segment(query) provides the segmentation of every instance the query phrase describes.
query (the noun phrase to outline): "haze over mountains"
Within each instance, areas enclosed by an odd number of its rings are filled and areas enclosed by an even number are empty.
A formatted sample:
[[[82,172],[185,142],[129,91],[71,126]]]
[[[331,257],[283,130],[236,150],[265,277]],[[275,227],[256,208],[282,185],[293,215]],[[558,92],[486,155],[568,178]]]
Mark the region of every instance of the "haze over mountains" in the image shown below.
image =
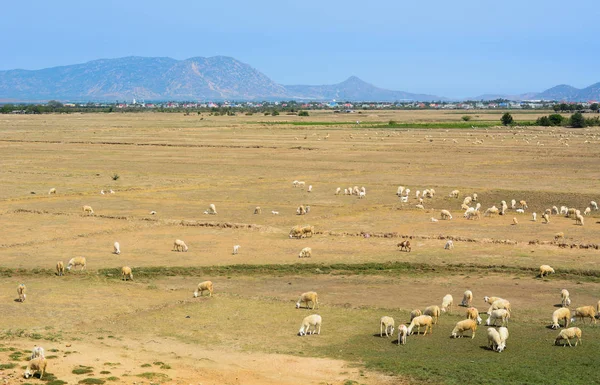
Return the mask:
[[[36,101],[53,99],[75,101],[109,101],[129,99],[162,100],[280,100],[288,99],[305,100],[390,101],[416,100],[421,101],[459,100],[455,98],[382,89],[353,76],[341,83],[330,85],[280,85],[249,65],[230,57],[216,56],[207,58],[196,57],[184,60],[165,58],[127,57],[123,58],[94,60],[86,63],[36,70],[16,70],[0,71],[0,100]],[[568,101],[579,101],[600,100],[600,82],[583,89],[579,89],[566,85],[560,85],[539,93],[512,95],[486,94],[471,98],[475,100],[505,98],[513,100],[525,100],[538,99]]]

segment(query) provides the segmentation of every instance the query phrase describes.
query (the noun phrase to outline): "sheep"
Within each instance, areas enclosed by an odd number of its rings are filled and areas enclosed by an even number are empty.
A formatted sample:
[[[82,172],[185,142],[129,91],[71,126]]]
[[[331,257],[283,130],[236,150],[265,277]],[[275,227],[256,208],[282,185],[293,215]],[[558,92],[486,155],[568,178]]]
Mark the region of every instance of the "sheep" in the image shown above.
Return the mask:
[[[305,238],[312,237],[312,236],[314,232],[314,226],[306,225],[308,226],[302,226],[301,229],[301,238]]]
[[[235,255],[237,255],[239,251],[240,247],[240,245],[234,245],[233,248],[232,254]]]
[[[553,215],[557,215],[559,214],[559,210],[558,210],[557,206],[553,206],[551,210],[551,214]]]
[[[580,344],[582,343],[581,338],[582,332],[580,328],[576,327],[572,327],[567,329],[561,330],[555,340],[555,345],[558,345],[560,340],[566,340],[568,344],[568,345],[572,347],[570,340],[576,338],[575,347],[578,343]],[[563,347],[567,345],[563,343]]]
[[[293,187],[298,187],[299,182],[298,180],[294,180],[292,183]]]
[[[516,217],[513,217],[513,221],[512,219],[513,223],[513,225],[517,225],[518,223],[518,221]]]
[[[17,288],[17,292],[19,297],[19,302],[24,302],[26,298],[26,292],[27,290],[25,284],[21,283],[22,284],[19,284]]]
[[[588,207],[584,210],[584,216],[586,216],[590,214],[591,213],[591,209],[592,208]]]
[[[499,214],[499,211],[497,207],[496,206],[492,206],[485,211],[484,216],[489,216],[491,217]]]
[[[208,291],[209,293],[209,297],[212,297],[213,291],[213,285],[212,281],[205,281],[198,284],[197,288],[194,292],[194,297],[197,299],[198,295],[202,296],[204,291]]]
[[[475,333],[477,329],[477,322],[471,319],[467,319],[457,322],[453,330],[452,331],[451,336],[454,338],[462,338],[465,331],[470,330],[472,331],[472,340],[475,336]]]
[[[300,308],[301,307],[301,303],[305,303],[305,308],[308,309],[309,307],[309,302],[312,302],[312,307],[309,309],[315,309],[315,306],[318,310],[318,296],[316,292],[312,291],[308,292],[302,293],[300,297],[296,303],[296,309]]]
[[[42,357],[37,357],[37,358],[30,360],[24,373],[24,378],[28,378],[33,376],[36,372],[40,372],[40,379],[42,379],[47,367],[47,362],[46,358]]]
[[[408,196],[402,196],[401,198],[400,196],[401,202],[402,203],[407,203],[408,201]]]
[[[461,306],[469,307],[471,304],[473,298],[473,294],[472,291],[468,290],[466,290],[463,295],[463,299],[461,303]]]
[[[541,265],[539,269],[540,271],[540,278],[542,278],[546,275],[548,275],[552,273],[555,273],[555,271],[551,266],[547,265]]]
[[[274,215],[279,215],[279,212],[277,211],[272,211],[271,213]]]
[[[592,201],[591,200],[590,205],[594,210],[598,210],[598,205],[595,201]]]
[[[411,323],[414,318],[422,315],[422,313],[420,309],[416,309],[410,312],[410,322],[411,320]]]
[[[516,209],[515,211],[520,214],[523,214],[525,211],[523,209],[519,208],[520,209]]]
[[[547,224],[550,222],[549,219],[549,215],[545,213],[545,214],[542,215],[542,217],[544,220],[544,222],[542,223]]]
[[[309,192],[312,192],[312,185],[309,185],[307,191],[307,192],[311,193]]]
[[[57,275],[59,276],[63,276],[65,268],[64,267],[64,263],[62,261],[58,261],[56,265]]]
[[[399,186],[397,190],[397,191],[396,195],[398,196],[402,196],[403,192],[405,188],[403,186]]]
[[[513,209],[513,211],[516,207],[516,200],[512,199],[511,202],[511,209]]]
[[[312,334],[320,334],[322,321],[322,316],[315,314],[307,316],[303,320],[301,326],[297,335],[302,336]],[[312,326],[312,331],[310,330]]]
[[[448,240],[445,245],[444,248],[444,249],[449,250],[453,249],[454,247],[453,241],[452,240]]]
[[[576,215],[576,209],[574,208],[569,208],[566,213],[565,217],[569,218],[572,217],[574,218]]]
[[[568,213],[568,208],[565,206],[561,206],[560,211],[560,215],[567,215]]]
[[[498,350],[499,352],[503,351],[506,347],[506,342],[509,336],[509,332],[507,328],[503,326],[501,326],[498,330],[498,332],[500,336],[501,342],[500,346],[498,346]]]
[[[472,201],[476,202],[478,199],[478,195],[477,193],[473,193],[472,198],[473,196]]]
[[[75,257],[70,259],[67,265],[67,270],[70,271],[72,267],[81,266],[81,270],[87,269],[86,268],[86,258],[84,257]]]
[[[344,195],[349,195],[349,192],[347,188],[345,188],[344,191]]]
[[[341,191],[341,189],[339,186],[336,190],[335,195],[339,195]]]
[[[432,323],[433,319],[431,316],[427,315],[422,315],[414,318],[411,322],[407,330],[407,335],[412,335],[412,332],[415,326],[417,327],[417,334],[421,333],[420,332],[420,328],[421,326],[425,326],[425,331],[423,335],[424,337],[429,329],[431,335],[432,333]]]
[[[437,223],[438,221],[439,220],[433,217],[431,217],[430,220],[432,223]]]
[[[157,212],[153,210],[153,211],[150,212],[150,215],[156,215],[157,213]]]
[[[488,328],[487,332],[488,346],[491,350],[501,352],[501,350],[499,349],[502,344],[502,340],[500,335],[498,331],[494,328]]]
[[[389,335],[393,335],[394,330],[395,322],[393,318],[388,316],[383,316],[380,321],[380,337],[384,336],[383,335],[384,327],[385,329],[385,333],[386,337],[389,337]],[[390,330],[390,331],[388,335],[388,330]]]
[[[120,245],[119,242],[114,242],[113,247],[113,253],[118,255],[119,254],[121,253],[120,249]]]
[[[210,204],[208,209],[205,212],[204,210],[204,214],[216,215],[217,213],[216,208],[214,204]]]
[[[491,305],[492,304],[496,301],[501,299],[503,298],[497,297],[493,297],[485,296],[483,299],[485,300],[483,301]]]
[[[131,268],[127,266],[123,266],[121,270],[122,278],[122,280],[127,281],[128,279],[133,281],[133,277],[132,270]]]
[[[446,220],[446,219],[451,220],[452,218],[452,217],[451,213],[447,210],[441,210],[440,215],[441,215],[441,219]]]
[[[48,193],[50,195],[56,194],[56,188],[51,188]]]
[[[406,326],[407,325],[402,324],[398,326],[398,340],[397,344],[399,345],[402,344],[406,344],[406,338],[408,334],[408,330]]]
[[[83,213],[89,215],[93,215],[94,213],[94,212],[91,206],[86,205],[82,207]]]
[[[486,321],[486,326],[492,326],[490,325],[496,326],[496,322],[497,320],[501,320],[501,326],[504,326],[508,324],[508,321],[510,317],[510,313],[508,310],[504,309],[496,309],[498,310],[493,310],[490,315]]]
[[[459,196],[460,191],[458,190],[454,190],[450,192],[449,197],[456,198],[460,197]]]
[[[441,309],[442,312],[447,312],[445,311],[451,312],[453,303],[453,298],[451,294],[448,294],[443,297],[443,299]]]
[[[472,197],[468,196],[464,198],[463,203],[465,205],[469,205],[472,201]]]
[[[298,257],[301,258],[310,258],[312,255],[312,249],[309,247],[304,247],[300,252]]]
[[[576,225],[580,225],[583,226],[584,224],[584,217],[582,215],[578,214],[576,216]]]
[[[304,215],[306,214],[306,210],[304,206],[302,205],[297,208],[296,213],[298,215]]]
[[[45,358],[45,352],[43,347],[39,346],[34,346],[33,350],[32,348],[32,353],[30,359],[31,360],[39,357],[44,358]]]
[[[257,215],[262,214],[262,210],[260,206],[256,206],[254,210],[254,214]]]
[[[173,249],[175,251],[180,251],[187,252],[189,248],[188,247],[184,241],[179,239],[174,240]]]
[[[467,319],[471,319],[476,321],[478,323],[476,324],[481,324],[482,320],[482,319],[479,314],[478,310],[474,307],[469,307],[467,310],[466,315]]]
[[[298,181],[297,186],[298,187],[303,187],[305,186],[305,182],[303,181]]]
[[[525,210],[526,208],[527,210],[528,206],[525,200],[521,200],[519,203],[521,207],[521,209]]]
[[[552,324],[551,328],[556,329],[560,328],[559,320],[563,320],[565,324],[564,326],[566,329],[569,325],[570,320],[571,316],[571,313],[569,309],[565,307],[566,308],[560,308],[554,311],[552,317]]]
[[[419,199],[421,194],[421,191],[417,190],[415,194],[415,199]],[[425,189],[423,196],[425,196],[425,191],[426,191]]]
[[[500,309],[506,309],[510,314],[511,308],[510,302],[504,299],[497,299],[496,301],[492,302],[487,312],[488,316],[492,311]]]
[[[397,244],[397,247],[400,247],[400,251],[405,250],[406,252],[410,252],[411,250],[411,245],[409,240],[404,240]]]
[[[597,304],[596,311],[597,309],[597,313],[600,313],[600,299]]]
[[[575,309],[574,316],[574,318],[579,318],[583,322],[585,318],[590,318],[590,324],[593,320],[594,324],[596,324],[596,312],[593,306],[582,306],[584,307],[579,307]]]
[[[461,205],[461,209],[465,210],[469,210],[470,208],[471,207],[463,203]]]
[[[537,221],[537,215],[534,211],[532,214],[532,221],[535,221],[533,222]]]
[[[366,197],[366,192],[364,191],[360,191],[358,195],[359,199],[362,199]]]
[[[568,307],[571,303],[570,295],[568,290],[566,289],[562,289],[561,292],[561,303],[562,307]]]
[[[565,235],[564,237],[564,232],[559,232],[555,234],[554,237],[555,242],[559,240],[560,239],[564,239]]]
[[[424,310],[423,315],[431,316],[434,324],[437,324],[438,319],[441,314],[441,311],[440,309],[437,305],[433,305],[428,307]]]

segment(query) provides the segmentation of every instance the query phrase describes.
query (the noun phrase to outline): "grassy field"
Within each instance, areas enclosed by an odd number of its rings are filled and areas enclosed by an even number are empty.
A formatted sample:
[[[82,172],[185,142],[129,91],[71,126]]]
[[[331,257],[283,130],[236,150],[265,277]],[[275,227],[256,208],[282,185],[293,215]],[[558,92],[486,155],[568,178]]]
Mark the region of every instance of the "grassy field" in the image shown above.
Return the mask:
[[[468,112],[473,119],[466,125],[457,111],[365,111],[360,114],[311,113],[311,117],[283,116],[184,116],[180,114],[85,114],[26,116],[0,115],[0,296],[5,314],[0,323],[4,344],[0,349],[0,363],[18,378],[25,358],[13,354],[39,344],[54,351],[47,383],[135,383],[145,379],[151,382],[256,384],[505,383],[510,384],[589,383],[600,344],[600,326],[575,322],[583,331],[583,345],[572,349],[553,346],[557,331],[548,328],[564,287],[570,290],[574,308],[600,301],[600,251],[587,245],[600,245],[600,211],[592,211],[582,227],[564,216],[551,216],[549,224],[541,224],[541,212],[555,205],[585,209],[591,200],[600,201],[597,161],[600,157],[600,129],[499,127],[502,111]],[[379,336],[379,318],[385,314],[404,324],[411,310],[437,304],[450,292],[458,305],[466,288],[475,292],[474,306],[485,313],[484,295],[506,297],[513,306],[507,350],[499,354],[486,349],[486,326],[481,325],[475,338],[450,339],[453,324],[464,318],[464,307],[443,315],[430,336],[411,336],[403,347]],[[483,210],[502,201],[526,200],[529,207],[523,215],[510,208],[505,216],[467,220],[462,217],[462,198],[477,192]],[[319,292],[323,329],[321,336],[296,337],[302,319],[313,311],[293,307],[300,293],[311,290]],[[87,270],[54,275],[55,262],[82,255],[88,259]],[[288,239],[291,226],[312,224],[317,232],[311,239]],[[215,296],[194,299],[191,295],[199,281],[213,280]],[[366,199],[334,194],[337,187],[366,186]],[[415,191],[434,187],[436,195],[417,210]],[[541,280],[536,277],[540,264],[551,264],[557,273]],[[120,269],[124,264],[133,267],[134,282],[120,282]],[[24,303],[15,302],[17,284],[25,282],[29,295]],[[395,193],[399,185],[411,188],[409,203],[401,203]],[[513,113],[517,121],[531,121],[548,112]],[[184,239],[190,249],[186,254],[172,251],[174,239]],[[453,220],[432,222],[443,208],[452,211]],[[411,240],[412,252],[402,252],[395,246],[402,238]],[[307,245],[313,249],[312,258],[298,259],[298,252]],[[559,248],[553,235],[563,231],[568,248]],[[293,179],[307,182],[313,189],[291,187]],[[306,216],[295,215],[300,204],[312,207]],[[83,216],[82,205],[92,205],[95,215]],[[455,250],[443,250],[446,239],[454,239]],[[111,253],[114,241],[121,242],[121,255]],[[219,214],[202,214],[213,202]],[[447,196],[454,188],[462,191],[458,199]],[[78,365],[90,366],[91,373],[82,373]],[[239,255],[231,254],[235,244],[241,245]],[[253,214],[255,206],[263,208],[260,215]]]

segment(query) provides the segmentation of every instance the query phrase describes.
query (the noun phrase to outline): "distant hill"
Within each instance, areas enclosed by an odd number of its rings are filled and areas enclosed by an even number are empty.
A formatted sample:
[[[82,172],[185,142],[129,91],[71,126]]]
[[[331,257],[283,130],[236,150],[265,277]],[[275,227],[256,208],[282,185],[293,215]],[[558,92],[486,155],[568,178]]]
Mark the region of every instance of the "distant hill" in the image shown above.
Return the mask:
[[[585,102],[594,100],[599,102],[600,98],[600,83],[597,83],[583,89],[579,89],[568,85],[558,85],[542,92],[535,93],[534,92],[515,95],[497,94],[488,94],[480,95],[474,98],[469,98],[472,100],[486,100],[505,99],[517,101],[524,100],[552,100],[570,102]]]

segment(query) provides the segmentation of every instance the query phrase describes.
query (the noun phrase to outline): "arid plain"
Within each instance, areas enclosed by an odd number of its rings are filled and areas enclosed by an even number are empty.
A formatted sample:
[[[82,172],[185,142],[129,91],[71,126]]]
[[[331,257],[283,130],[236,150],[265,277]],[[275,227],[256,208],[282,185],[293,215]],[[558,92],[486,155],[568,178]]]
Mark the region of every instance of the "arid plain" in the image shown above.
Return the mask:
[[[542,223],[541,213],[555,205],[583,209],[600,200],[600,132],[599,128],[477,127],[479,121],[499,121],[502,112],[472,113],[472,128],[387,128],[387,122],[459,122],[464,112],[364,111],[361,115],[311,111],[311,116],[221,116],[148,113],[130,114],[0,115],[0,310],[2,376],[11,383],[41,383],[21,376],[25,355],[14,354],[39,344],[47,349],[49,385],[66,383],[290,384],[505,383],[509,384],[590,383],[600,347],[600,326],[574,321],[583,330],[582,345],[571,348],[554,347],[557,331],[548,328],[564,287],[571,291],[572,309],[600,301],[600,251],[588,246],[600,244],[600,211],[592,210],[582,226],[561,215],[551,215],[549,224]],[[458,306],[466,289],[474,291],[474,306],[485,314],[484,296],[498,296],[511,301],[510,337],[503,353],[487,350],[486,325],[480,325],[475,338],[450,339],[452,329],[466,311]],[[408,322],[410,310],[440,304],[446,293],[454,296],[453,312],[442,315],[431,336],[412,335],[402,347],[379,335],[379,318],[392,315],[397,325]],[[509,208],[506,215],[470,220],[463,218],[462,199],[476,192],[482,211],[503,201],[528,201],[524,214]],[[302,319],[314,311],[294,308],[299,294],[311,290],[319,292],[322,335],[296,336]],[[88,269],[56,276],[54,265],[77,256],[86,256]],[[216,288],[213,297],[192,298],[197,283],[210,279]],[[311,238],[289,239],[292,226],[311,224],[317,233]],[[416,209],[415,191],[435,188],[435,198],[424,198],[424,209]],[[356,186],[366,188],[366,198],[334,194],[336,190]],[[557,272],[542,279],[536,276],[540,265],[550,264]],[[120,267],[133,267],[134,281],[120,281]],[[27,284],[27,301],[16,303],[18,283]],[[396,194],[399,185],[410,188],[409,201],[403,204]],[[186,240],[188,253],[172,251],[174,239]],[[516,113],[515,120],[533,120],[544,113]],[[398,251],[397,242],[410,239],[412,252]],[[297,258],[302,247],[312,247],[312,258]],[[308,215],[295,215],[299,204],[312,207]],[[450,210],[453,220],[440,220],[441,209]],[[218,215],[202,214],[211,203],[216,206]],[[93,206],[94,216],[83,215],[83,205]],[[448,237],[454,239],[454,250],[443,250]],[[114,241],[120,242],[122,254],[112,254]],[[293,180],[305,181],[306,188],[293,188]],[[447,196],[454,189],[461,190],[459,199]],[[553,242],[558,232],[566,234],[564,240]],[[232,255],[232,245],[241,245],[238,255]]]

